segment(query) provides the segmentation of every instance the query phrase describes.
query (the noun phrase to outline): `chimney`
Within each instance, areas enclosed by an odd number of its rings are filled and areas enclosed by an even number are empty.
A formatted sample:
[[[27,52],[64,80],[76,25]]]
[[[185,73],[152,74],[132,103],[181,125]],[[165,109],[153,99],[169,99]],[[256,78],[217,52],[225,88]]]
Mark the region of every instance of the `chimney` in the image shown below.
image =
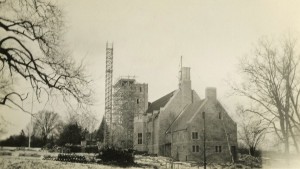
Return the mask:
[[[182,70],[181,81],[190,81],[190,68],[188,67],[182,67]]]
[[[214,87],[207,87],[205,90],[205,98],[208,99],[212,99],[216,100],[217,99],[217,95],[216,88]]]
[[[180,89],[181,87],[184,82],[186,82],[190,81],[190,68],[188,67],[182,67],[179,75],[180,76],[179,79],[179,85]]]
[[[192,102],[192,92],[191,87],[190,72],[190,68],[188,67],[182,67],[180,74],[180,85],[179,87],[182,93],[182,100],[183,104],[188,104]]]

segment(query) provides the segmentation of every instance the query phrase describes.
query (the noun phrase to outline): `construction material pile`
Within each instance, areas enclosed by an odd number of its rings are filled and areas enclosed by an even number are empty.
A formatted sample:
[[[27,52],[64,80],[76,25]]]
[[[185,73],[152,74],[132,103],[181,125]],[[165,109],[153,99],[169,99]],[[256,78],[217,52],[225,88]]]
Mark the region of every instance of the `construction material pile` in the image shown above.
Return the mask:
[[[83,163],[87,163],[87,161],[85,157],[85,156],[78,155],[74,154],[58,154],[58,158],[57,156],[56,161],[60,161],[71,162]]]

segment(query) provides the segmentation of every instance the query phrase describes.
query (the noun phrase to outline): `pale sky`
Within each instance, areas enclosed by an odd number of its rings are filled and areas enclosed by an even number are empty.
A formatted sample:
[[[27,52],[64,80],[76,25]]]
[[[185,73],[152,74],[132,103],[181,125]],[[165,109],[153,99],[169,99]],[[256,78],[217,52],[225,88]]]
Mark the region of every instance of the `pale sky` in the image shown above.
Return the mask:
[[[136,0],[59,0],[59,4],[65,12],[66,28],[65,40],[70,51],[79,63],[83,57],[87,71],[93,80],[93,87],[95,91],[95,105],[92,109],[100,121],[104,111],[105,71],[105,45],[107,41],[114,43],[114,79],[120,76],[135,75],[138,82],[149,84],[149,101],[151,102],[173,90],[177,89],[178,85],[177,77],[179,69],[180,56],[183,56],[183,66],[191,67],[192,88],[199,94],[200,98],[204,98],[204,91],[206,87],[216,87],[219,99],[232,116],[239,99],[235,97],[228,97],[230,89],[225,82],[230,78],[239,79],[238,68],[238,59],[246,55],[251,55],[251,51],[258,39],[264,36],[273,37],[279,37],[290,32],[299,39],[300,21],[300,1],[250,0],[205,0],[154,0],[150,1]],[[0,112],[6,120],[12,122],[8,127],[8,132],[5,137],[11,134],[18,134],[29,122],[29,115],[22,112],[17,109],[11,110],[1,108]],[[55,106],[50,108],[64,116],[61,106]],[[44,107],[36,106],[33,111],[38,111]]]

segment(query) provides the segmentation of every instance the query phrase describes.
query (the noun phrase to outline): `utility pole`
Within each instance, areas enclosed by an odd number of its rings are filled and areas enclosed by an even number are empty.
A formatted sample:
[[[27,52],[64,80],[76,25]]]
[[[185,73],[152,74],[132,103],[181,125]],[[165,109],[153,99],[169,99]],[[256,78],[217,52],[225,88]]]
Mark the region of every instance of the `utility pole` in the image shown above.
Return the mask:
[[[31,137],[33,128],[32,123],[33,109],[33,96],[34,92],[32,90],[32,102],[30,116],[30,123],[28,135],[29,140],[28,141],[28,148],[31,148]]]
[[[203,123],[203,157],[204,165],[204,169],[206,169],[206,135],[205,120],[205,112],[202,113]]]

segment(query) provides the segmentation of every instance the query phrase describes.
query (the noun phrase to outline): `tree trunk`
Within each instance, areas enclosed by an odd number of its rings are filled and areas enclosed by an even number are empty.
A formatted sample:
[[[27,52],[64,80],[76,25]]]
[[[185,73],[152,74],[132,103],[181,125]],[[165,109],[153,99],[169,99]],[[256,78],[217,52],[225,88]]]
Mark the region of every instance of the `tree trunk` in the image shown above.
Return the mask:
[[[293,131],[291,126],[290,122],[290,120],[288,124],[292,139],[293,139],[294,145],[296,150],[298,154],[300,153],[299,150],[299,148],[296,137]]]
[[[255,154],[256,148],[252,146],[250,146],[249,149],[249,153],[251,156],[255,156]]]
[[[286,131],[284,136],[284,140],[285,154],[286,162],[288,166],[289,164],[289,136],[288,132],[289,134],[288,126],[288,122],[286,118]]]

